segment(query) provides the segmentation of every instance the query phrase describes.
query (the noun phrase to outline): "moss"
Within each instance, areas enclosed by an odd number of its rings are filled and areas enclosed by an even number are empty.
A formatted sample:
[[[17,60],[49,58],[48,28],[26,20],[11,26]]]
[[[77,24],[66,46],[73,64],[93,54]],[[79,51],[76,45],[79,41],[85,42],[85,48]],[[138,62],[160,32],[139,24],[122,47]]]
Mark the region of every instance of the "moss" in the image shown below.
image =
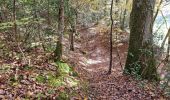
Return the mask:
[[[61,60],[62,52],[62,43],[59,41],[57,41],[57,45],[54,53],[56,58],[55,57],[54,61],[60,61]]]
[[[37,96],[36,94],[37,100],[45,100],[46,96],[42,93],[38,93]]]
[[[51,77],[48,81],[48,84],[51,86],[55,87],[59,87],[65,85],[65,83],[63,79],[63,77],[57,77],[59,78],[54,77],[52,79]]]
[[[69,100],[69,97],[67,93],[65,92],[61,92],[57,98],[57,100]]]
[[[154,59],[154,55],[152,51],[152,47],[151,49],[148,45],[147,47],[144,47],[147,49],[142,49],[138,50],[138,52],[134,50],[128,49],[132,52],[136,52],[134,54],[128,53],[128,55],[125,68],[124,71],[125,74],[129,74],[136,77],[137,78],[147,79],[152,81],[153,80],[159,81],[159,78],[157,73],[156,64],[156,60]]]
[[[38,75],[36,78],[36,81],[40,83],[45,83],[46,81],[46,77],[42,75]]]
[[[153,80],[159,81],[158,74],[157,75],[156,61],[154,57],[153,46],[152,48],[151,42],[145,42],[144,46],[142,47],[145,48],[145,52],[140,53],[142,54],[142,58],[145,60],[143,62],[146,64],[142,65],[141,73],[142,77],[142,78],[147,79],[152,81]]]
[[[75,73],[74,71],[72,67],[71,67],[66,63],[61,61],[57,61],[56,63],[57,71],[57,75],[52,75],[50,72],[47,76],[48,82],[48,84],[52,86],[57,87],[65,85],[71,87],[77,86],[79,81],[74,77],[73,76],[73,75],[77,75],[76,71]]]
[[[146,67],[142,69],[142,74],[141,72],[142,78],[147,79],[151,81],[154,80],[159,81],[159,78],[157,73],[156,64],[156,60],[152,59],[146,63],[149,65],[145,66]]]
[[[77,72],[73,71],[74,72],[70,72],[70,75],[74,77],[78,77],[79,75]]]
[[[46,92],[49,94],[55,94],[55,90],[54,89],[50,89]]]
[[[71,67],[66,63],[61,61],[57,61],[56,64],[57,64],[56,68],[57,66],[57,73],[61,75],[69,74],[71,71]]]
[[[129,50],[126,63],[125,65],[124,74],[132,74],[133,73],[133,69],[137,69],[135,68],[138,63],[140,66],[139,61],[139,54],[140,56],[139,50],[130,49],[129,47]],[[132,52],[133,52],[133,53],[132,54]],[[139,73],[138,72],[138,74],[139,74]]]
[[[23,66],[24,70],[33,70],[33,67],[32,67],[28,65],[25,65]]]

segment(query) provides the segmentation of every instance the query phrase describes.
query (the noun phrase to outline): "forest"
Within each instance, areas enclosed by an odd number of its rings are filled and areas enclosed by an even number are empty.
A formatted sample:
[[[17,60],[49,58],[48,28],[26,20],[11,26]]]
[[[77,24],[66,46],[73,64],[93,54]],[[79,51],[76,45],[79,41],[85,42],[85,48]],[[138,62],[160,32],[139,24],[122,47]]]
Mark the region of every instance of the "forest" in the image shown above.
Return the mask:
[[[170,100],[170,8],[170,0],[0,0],[0,100]]]

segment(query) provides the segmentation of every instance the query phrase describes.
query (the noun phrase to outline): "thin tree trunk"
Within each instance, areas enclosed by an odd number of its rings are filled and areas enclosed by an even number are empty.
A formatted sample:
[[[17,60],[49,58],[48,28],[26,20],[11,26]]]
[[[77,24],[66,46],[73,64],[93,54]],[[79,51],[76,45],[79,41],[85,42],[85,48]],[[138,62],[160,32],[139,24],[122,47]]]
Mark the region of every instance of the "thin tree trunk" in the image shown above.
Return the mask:
[[[74,51],[74,36],[76,33],[76,17],[75,20],[74,25],[72,25],[72,30],[70,34],[70,50],[73,51]]]
[[[113,13],[112,15],[113,11],[113,0],[112,0],[111,5],[110,13],[111,25],[110,38],[110,58],[109,69],[108,74],[111,74],[112,64],[112,56],[113,48],[112,50],[113,46],[112,36],[113,28]]]
[[[59,7],[60,5],[59,9],[59,13],[58,26],[58,37],[57,44],[55,52],[55,58],[56,56],[55,60],[59,61],[57,60],[61,60],[62,56],[62,41],[64,30],[64,0],[60,0],[60,2]]]
[[[169,56],[170,50],[170,36],[169,34],[168,42],[167,55],[167,59],[169,62],[170,57],[169,59],[170,54]]]
[[[14,41],[18,42],[17,30],[16,17],[16,0],[13,0],[13,17],[14,29],[14,35],[16,40]]]
[[[115,11],[116,20],[119,20],[119,14],[120,16],[119,12],[119,9]],[[118,7],[118,5],[120,1],[119,0],[115,0],[115,7]]]
[[[123,26],[125,26],[125,22],[127,10],[125,6],[125,8],[123,14],[123,19],[121,21],[121,28],[123,31],[125,27]],[[129,0],[126,0],[126,6],[128,2],[128,1]]]
[[[52,25],[51,24],[50,15],[50,1],[48,0],[47,7],[47,16],[48,26]]]
[[[74,40],[75,36],[77,33],[77,28],[76,30],[77,22],[77,12],[75,8],[74,10],[74,14],[76,14],[71,16],[75,17],[73,19],[73,24],[71,20],[70,22],[71,26],[71,33],[69,34],[70,42],[70,50],[73,51],[74,51]]]
[[[160,7],[163,2],[163,0],[161,0],[156,10],[156,12],[153,19],[153,23],[154,23],[158,14],[160,10]]]
[[[73,51],[74,51],[74,32],[71,32],[70,35],[70,50]]]
[[[169,56],[170,56],[169,53],[170,53],[170,34],[168,35],[168,47],[167,47],[167,54],[166,54],[167,62],[169,61]],[[167,32],[169,33],[170,31]],[[170,29],[169,29],[170,30]]]
[[[163,48],[165,44],[166,41],[170,35],[170,28],[169,28],[167,33],[161,45],[161,48]]]
[[[18,36],[17,31],[16,17],[16,0],[13,0],[13,17],[14,29],[14,33],[15,41],[17,44],[19,48],[19,44],[18,41],[19,43],[18,38],[17,34]],[[15,80],[18,80],[18,67],[16,67],[15,76]],[[12,55],[13,57],[13,52]]]
[[[104,17],[107,16],[107,0],[105,0],[104,3],[105,3],[104,6],[105,6],[104,11]]]
[[[8,15],[7,6],[5,5],[7,5],[5,1],[5,0],[4,1],[1,7],[1,15],[3,22],[7,21],[8,19]]]
[[[4,21],[2,9],[0,11],[0,23],[2,23]]]

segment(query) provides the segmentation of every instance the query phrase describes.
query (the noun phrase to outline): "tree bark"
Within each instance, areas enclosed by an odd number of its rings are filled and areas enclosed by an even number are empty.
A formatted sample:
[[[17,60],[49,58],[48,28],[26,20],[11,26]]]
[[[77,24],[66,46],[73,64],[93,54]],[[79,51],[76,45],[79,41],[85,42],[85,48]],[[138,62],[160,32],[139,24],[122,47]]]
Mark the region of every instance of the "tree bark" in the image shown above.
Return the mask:
[[[134,75],[140,76],[144,79],[152,80],[156,80],[158,79],[157,75],[157,71],[155,63],[153,48],[153,37],[152,33],[153,21],[153,13],[155,2],[155,0],[133,0],[133,6],[130,18],[130,36],[128,53],[124,71],[124,73]]]
[[[125,22],[127,10],[125,7],[123,14],[123,19],[119,21],[121,21],[121,26],[120,27],[123,31],[125,27],[124,28],[125,24]],[[126,6],[128,2],[128,1],[129,0],[126,0]]]
[[[119,20],[120,14],[120,12],[118,8],[114,13],[115,15],[116,20]],[[119,7],[120,0],[115,0],[115,7],[119,8],[117,7]]]
[[[52,25],[51,24],[50,15],[50,1],[48,0],[47,7],[47,16],[48,26]]]
[[[69,34],[70,44],[70,50],[73,51],[74,51],[74,40],[75,36],[77,33],[77,29],[76,28],[77,24],[77,20],[78,14],[76,13],[78,13],[76,9],[74,8],[72,8],[74,12],[75,13],[69,15],[72,16],[72,20],[69,19],[69,20],[71,27],[71,33]]]
[[[8,14],[7,5],[5,1],[2,1],[4,2],[0,5],[2,5],[1,8],[1,14],[2,22],[6,22],[8,19]]]
[[[169,28],[167,33],[161,45],[161,48],[163,48],[167,39],[169,38],[170,34],[170,28]]]
[[[58,60],[56,61],[61,60],[62,56],[62,41],[64,30],[64,0],[60,0],[59,8],[59,12],[58,27],[58,37],[57,44],[55,52],[55,58],[56,56],[55,60]]]
[[[160,10],[160,7],[163,2],[163,0],[160,0],[160,2],[156,10],[156,12],[153,19],[153,23],[154,23],[158,14]]]
[[[169,56],[170,50],[170,36],[169,34],[168,42],[167,55],[167,59],[169,62],[170,58],[169,59],[170,54]]]
[[[112,17],[113,9],[113,0],[112,0],[111,5],[110,13],[111,25],[110,38],[110,60],[109,67],[108,74],[111,74],[112,64],[112,57],[113,59],[112,55],[113,49],[112,50],[113,46],[112,36],[113,26],[113,15]]]
[[[70,37],[70,50],[73,51],[74,51],[74,35],[77,34],[76,31],[76,18],[74,20],[74,24],[70,26],[72,26],[72,30],[69,37]]]
[[[19,38],[17,37],[20,35],[17,34],[17,30],[16,17],[16,0],[13,0],[13,18],[14,28],[14,32],[15,40],[17,43]]]

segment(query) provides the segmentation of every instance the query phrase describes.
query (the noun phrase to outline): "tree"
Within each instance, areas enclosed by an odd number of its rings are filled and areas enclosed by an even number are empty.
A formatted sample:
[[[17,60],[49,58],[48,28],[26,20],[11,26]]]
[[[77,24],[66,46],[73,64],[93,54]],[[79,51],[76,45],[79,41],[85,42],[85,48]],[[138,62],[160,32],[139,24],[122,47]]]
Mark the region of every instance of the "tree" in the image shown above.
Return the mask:
[[[163,2],[163,0],[160,0],[160,1],[157,7],[156,12],[153,19],[153,23],[154,23],[158,14],[160,10],[161,5]]]
[[[108,74],[111,74],[112,62],[112,57],[113,59],[112,55],[113,49],[112,50],[113,46],[112,36],[113,28],[113,18],[112,14],[113,6],[113,0],[112,0],[111,5],[110,13],[111,25],[110,38],[110,58],[109,69]]]
[[[170,35],[170,28],[169,28],[167,33],[161,45],[162,50],[163,49],[166,41],[169,37]]]
[[[59,17],[58,22],[58,37],[57,44],[55,52],[55,55],[56,59],[54,60],[61,60],[62,54],[62,41],[64,30],[64,0],[60,0],[59,4],[60,2],[59,7],[59,14],[58,19]]]
[[[125,7],[124,11],[123,12],[123,19],[119,21],[121,21],[121,23],[120,27],[123,31],[125,27],[125,21],[127,12],[127,8]],[[127,7],[128,1],[128,0],[126,0],[126,5]]]
[[[153,48],[153,37],[152,33],[153,19],[153,13],[155,2],[155,0],[133,0],[133,4],[132,11],[130,17],[130,36],[128,53],[124,71],[124,73],[133,75],[138,76],[140,76],[145,79],[156,80],[158,79],[157,75],[157,71],[155,63]]]
[[[74,51],[74,42],[75,34],[77,34],[77,29],[76,29],[78,14],[77,9],[71,6],[71,5],[67,5],[70,6],[68,10],[68,13],[67,18],[69,23],[71,27],[69,37],[70,44],[69,42],[70,50],[73,51]]]
[[[16,0],[13,0],[13,17],[14,29],[14,35],[17,42],[18,42],[18,36],[17,38],[18,33],[17,35],[17,30],[16,17]]]
[[[167,54],[168,62],[170,60],[169,55],[170,57],[169,52],[170,54],[170,36],[169,34],[168,43]]]
[[[168,45],[167,50],[166,59],[169,60],[169,56],[170,48],[170,28],[169,28],[164,40],[163,41],[161,47],[163,50],[166,40],[168,40]]]

